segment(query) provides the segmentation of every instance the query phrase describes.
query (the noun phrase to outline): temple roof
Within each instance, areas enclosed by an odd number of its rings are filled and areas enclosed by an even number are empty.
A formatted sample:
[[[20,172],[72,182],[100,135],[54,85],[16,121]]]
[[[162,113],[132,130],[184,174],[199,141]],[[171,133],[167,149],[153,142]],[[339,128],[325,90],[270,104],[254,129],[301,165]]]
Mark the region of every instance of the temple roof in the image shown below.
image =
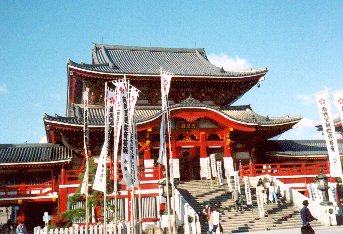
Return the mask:
[[[328,155],[328,153],[325,140],[268,140],[257,145],[256,148],[266,153],[271,156],[295,157],[314,156],[324,156]],[[343,155],[343,141],[339,139],[338,143],[339,151],[340,155]]]
[[[203,48],[185,49],[187,48],[169,48],[147,47],[125,46],[94,44],[93,53],[93,60],[94,64],[77,63],[72,61],[68,62],[69,66],[75,67],[81,69],[94,72],[121,74],[127,74],[160,75],[160,69],[170,72],[177,76],[220,77],[225,78],[229,77],[236,78],[254,76],[258,75],[262,76],[267,72],[267,68],[254,70],[250,69],[241,71],[227,71],[210,63]]]
[[[32,164],[60,163],[70,161],[72,157],[72,151],[66,147],[54,144],[46,143],[42,144],[0,144],[0,165],[7,165]]]
[[[302,118],[300,116],[290,117],[291,116],[275,117],[262,116],[255,113],[249,105],[238,106],[220,107],[209,106],[192,98],[188,98],[180,103],[170,106],[170,111],[193,108],[214,111],[228,119],[248,125],[259,126],[266,126],[279,125],[299,122]],[[45,115],[44,121],[60,123],[68,125],[83,125],[83,106],[79,104],[73,104],[72,109],[72,115],[68,117],[54,115],[56,116]],[[161,116],[161,106],[136,106],[135,113],[136,123],[140,124],[151,121]],[[104,106],[89,106],[89,126],[104,126]]]

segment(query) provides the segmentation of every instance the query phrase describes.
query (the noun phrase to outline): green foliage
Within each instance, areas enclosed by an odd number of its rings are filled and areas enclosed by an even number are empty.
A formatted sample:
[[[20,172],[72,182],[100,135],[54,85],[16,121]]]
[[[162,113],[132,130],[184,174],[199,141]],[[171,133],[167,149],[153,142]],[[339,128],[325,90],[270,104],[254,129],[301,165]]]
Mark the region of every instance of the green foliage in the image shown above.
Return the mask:
[[[93,189],[89,185],[88,192],[88,207],[90,208],[94,208],[97,206],[103,206],[103,192],[98,191]],[[78,209],[68,210],[62,214],[62,218],[66,220],[71,222],[82,218],[85,218],[86,214],[85,208],[80,208]],[[80,194],[81,187],[81,183],[78,188],[76,193],[74,195],[69,197],[69,201],[70,207],[76,204],[77,202],[86,200],[86,198],[84,194]],[[90,159],[89,162],[89,184],[93,184],[96,171],[97,168],[94,162],[94,159]],[[113,181],[110,181],[109,177],[110,173],[110,171],[108,167],[107,170],[107,190],[108,194],[113,192]],[[85,173],[85,169],[78,178],[82,181],[83,180]]]

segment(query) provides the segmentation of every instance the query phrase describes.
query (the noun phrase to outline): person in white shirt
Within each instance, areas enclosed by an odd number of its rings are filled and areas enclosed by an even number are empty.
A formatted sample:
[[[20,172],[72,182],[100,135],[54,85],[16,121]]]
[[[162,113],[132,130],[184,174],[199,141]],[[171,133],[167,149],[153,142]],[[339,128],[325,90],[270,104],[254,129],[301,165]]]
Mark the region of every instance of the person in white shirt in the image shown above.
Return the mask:
[[[220,233],[220,227],[219,229],[220,221],[220,215],[218,211],[218,208],[216,207],[213,212],[212,214],[213,222],[213,227],[212,232],[215,233]]]
[[[276,194],[274,182],[272,182],[270,183],[269,192],[269,201],[272,202],[273,202],[273,200],[274,198],[274,202],[277,204],[278,202]]]

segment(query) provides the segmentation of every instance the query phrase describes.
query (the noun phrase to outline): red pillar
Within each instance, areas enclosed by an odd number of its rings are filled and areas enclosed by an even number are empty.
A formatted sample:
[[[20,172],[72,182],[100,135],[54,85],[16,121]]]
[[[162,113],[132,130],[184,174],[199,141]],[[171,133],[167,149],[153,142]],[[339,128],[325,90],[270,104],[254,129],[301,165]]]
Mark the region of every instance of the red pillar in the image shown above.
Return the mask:
[[[205,132],[201,132],[200,135],[200,144],[201,142],[200,151],[200,158],[204,158],[207,157],[206,139],[206,134]]]

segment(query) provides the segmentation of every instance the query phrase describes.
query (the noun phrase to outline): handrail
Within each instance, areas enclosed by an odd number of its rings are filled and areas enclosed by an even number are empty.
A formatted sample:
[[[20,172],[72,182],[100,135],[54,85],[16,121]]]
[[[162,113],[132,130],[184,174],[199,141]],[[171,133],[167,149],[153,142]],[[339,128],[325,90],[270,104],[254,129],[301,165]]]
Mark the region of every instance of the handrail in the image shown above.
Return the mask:
[[[199,216],[192,206],[190,206],[190,205],[187,201],[182,195],[179,191],[179,190],[175,188],[174,190],[175,192],[175,212],[178,217],[179,217],[180,221],[184,226],[185,234],[192,233],[199,234],[201,233],[200,226]]]

